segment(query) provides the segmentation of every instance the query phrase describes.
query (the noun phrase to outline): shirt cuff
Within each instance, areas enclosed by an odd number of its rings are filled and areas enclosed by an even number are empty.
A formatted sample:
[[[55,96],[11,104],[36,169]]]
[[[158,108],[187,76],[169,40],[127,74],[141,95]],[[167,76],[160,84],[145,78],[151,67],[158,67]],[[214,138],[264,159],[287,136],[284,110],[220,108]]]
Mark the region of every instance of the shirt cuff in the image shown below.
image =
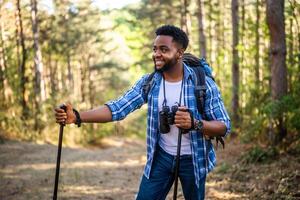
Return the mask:
[[[226,127],[226,131],[224,137],[225,137],[230,133],[231,129],[231,124],[230,120],[219,120],[224,123]]]
[[[112,117],[112,121],[117,121],[118,120],[117,117],[116,110],[117,112],[118,108],[116,104],[112,101],[110,101],[104,104],[105,105],[109,108],[110,112],[111,110]]]

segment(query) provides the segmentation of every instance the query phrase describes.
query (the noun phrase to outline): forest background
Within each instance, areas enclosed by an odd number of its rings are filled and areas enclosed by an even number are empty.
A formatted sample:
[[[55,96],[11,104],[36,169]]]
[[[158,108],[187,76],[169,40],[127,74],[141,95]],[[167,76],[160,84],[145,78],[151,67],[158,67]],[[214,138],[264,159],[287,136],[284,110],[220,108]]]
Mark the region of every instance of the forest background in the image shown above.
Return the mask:
[[[189,36],[191,42],[187,51],[201,57],[205,57],[212,67],[214,76],[221,91],[223,99],[232,119],[232,135],[237,136],[242,142],[255,144],[261,147],[270,147],[277,152],[285,151],[300,152],[300,63],[300,3],[296,0],[279,1],[245,0],[196,0],[182,0],[178,1],[164,0],[143,0],[120,8],[110,9],[102,9],[94,1],[82,0],[39,1],[35,0],[0,0],[0,137],[52,143],[56,145],[58,136],[58,126],[55,122],[53,109],[61,103],[69,101],[78,111],[94,108],[122,94],[142,75],[154,71],[151,56],[155,28],[163,24],[173,24],[182,28]],[[103,124],[84,124],[79,130],[74,126],[64,137],[64,144],[96,144],[101,138],[111,135],[120,135],[145,137],[146,123],[146,106],[142,106],[141,111],[132,114],[122,122]]]

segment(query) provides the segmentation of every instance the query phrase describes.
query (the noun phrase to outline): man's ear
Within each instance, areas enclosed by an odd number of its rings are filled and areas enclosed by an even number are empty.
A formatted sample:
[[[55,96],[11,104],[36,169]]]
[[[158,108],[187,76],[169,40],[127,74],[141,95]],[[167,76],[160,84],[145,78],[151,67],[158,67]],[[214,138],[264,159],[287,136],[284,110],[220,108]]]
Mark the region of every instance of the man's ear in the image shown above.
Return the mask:
[[[178,58],[182,59],[180,58],[182,58],[184,53],[184,49],[182,48],[178,49],[178,53],[177,51],[178,55]]]

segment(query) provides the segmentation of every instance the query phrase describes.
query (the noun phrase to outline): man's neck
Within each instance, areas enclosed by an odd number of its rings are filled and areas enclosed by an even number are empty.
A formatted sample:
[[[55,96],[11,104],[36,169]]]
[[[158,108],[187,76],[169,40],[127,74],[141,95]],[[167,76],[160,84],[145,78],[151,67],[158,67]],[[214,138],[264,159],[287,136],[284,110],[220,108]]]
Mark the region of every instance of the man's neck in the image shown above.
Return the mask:
[[[164,77],[166,81],[171,82],[177,82],[181,80],[182,80],[183,76],[183,63],[181,62],[179,62],[175,65],[177,66],[172,67],[170,70],[163,72]]]

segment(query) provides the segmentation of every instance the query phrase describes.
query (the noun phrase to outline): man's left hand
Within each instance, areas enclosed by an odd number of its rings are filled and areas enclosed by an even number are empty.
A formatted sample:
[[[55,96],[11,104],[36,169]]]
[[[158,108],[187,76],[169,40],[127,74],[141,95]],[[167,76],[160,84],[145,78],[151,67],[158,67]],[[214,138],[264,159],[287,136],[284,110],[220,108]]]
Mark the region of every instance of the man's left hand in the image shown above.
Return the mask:
[[[189,109],[184,106],[180,107],[178,107],[178,111],[176,113],[175,117],[175,121],[174,121],[176,126],[179,128],[186,129],[186,130],[191,129],[192,125],[191,117],[189,112],[187,110]]]

